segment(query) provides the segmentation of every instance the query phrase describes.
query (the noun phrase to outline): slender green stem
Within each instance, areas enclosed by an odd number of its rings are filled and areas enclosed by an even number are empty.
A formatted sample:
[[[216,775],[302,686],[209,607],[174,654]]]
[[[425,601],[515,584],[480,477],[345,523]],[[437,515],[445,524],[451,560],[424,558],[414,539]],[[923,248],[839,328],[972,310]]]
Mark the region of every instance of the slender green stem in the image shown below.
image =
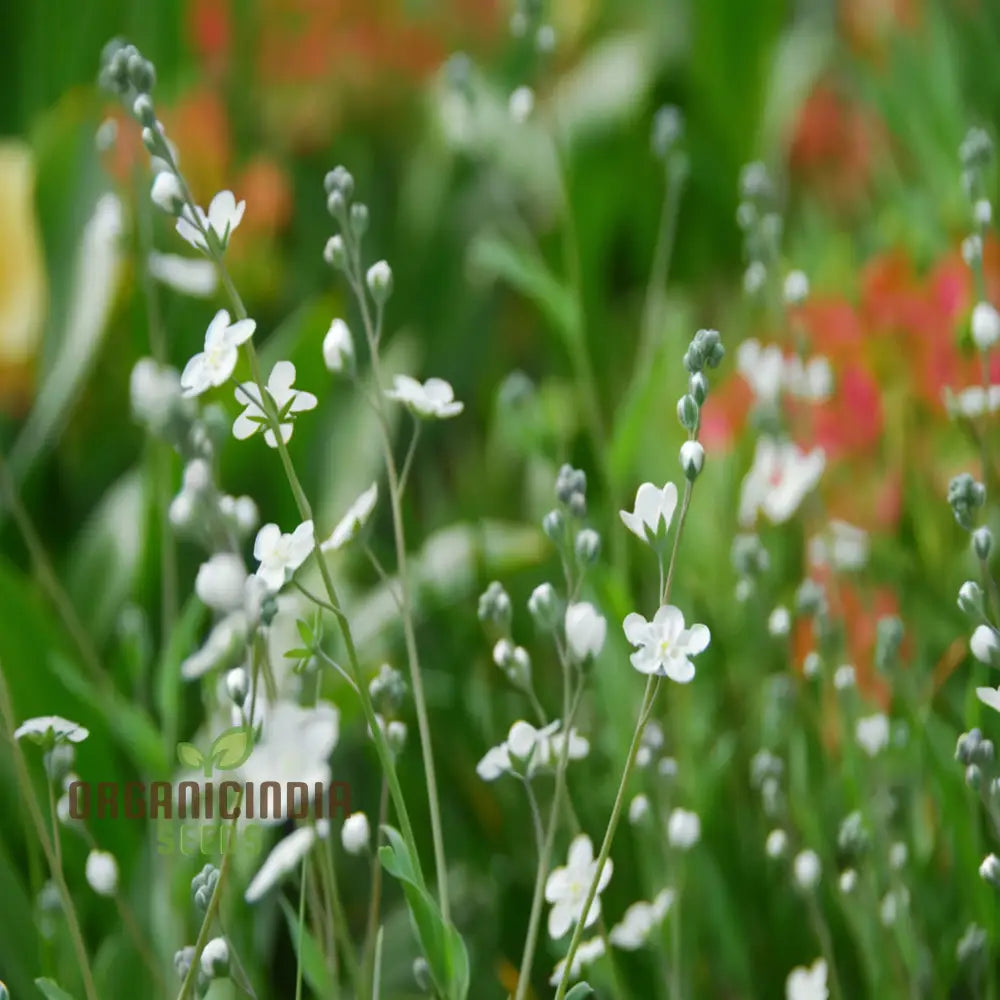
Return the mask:
[[[681,970],[682,951],[681,942],[681,923],[679,910],[682,898],[682,888],[678,880],[673,904],[670,915],[671,927],[670,989],[669,993],[671,1000],[681,1000],[683,990]]]
[[[399,583],[402,623],[427,789],[438,895],[443,919],[447,923],[451,917],[447,888],[447,867],[444,849],[441,815],[428,714],[414,626],[412,589],[402,508],[402,481],[397,469],[384,397],[380,389],[383,383],[380,357],[378,347],[381,335],[381,309],[374,323],[364,289],[358,255],[352,254],[352,265],[348,275],[352,289],[358,302],[369,348],[375,392],[374,396],[375,410],[380,430],[389,490]],[[415,447],[417,438],[415,434],[410,447]]]
[[[524,1000],[528,992],[543,908],[544,894],[565,786],[565,776],[569,758],[570,732],[584,686],[580,684],[565,715],[562,729],[563,735],[562,747],[556,770],[553,797],[549,810],[548,823],[543,838],[535,798],[527,782],[536,838],[539,844],[539,857],[527,932],[519,974],[515,1000]],[[582,913],[589,913],[589,901]],[[582,919],[577,927],[582,928]]]
[[[82,932],[71,894],[65,880],[60,861],[49,839],[41,809],[36,799],[26,762],[19,743],[14,737],[16,722],[13,705],[3,668],[0,665],[0,707],[11,748],[22,798],[26,805],[59,895],[74,951],[80,971],[84,990],[87,1000],[99,1000]]]
[[[333,928],[343,956],[344,964],[356,995],[361,996],[362,973],[350,935],[346,915],[341,901],[332,852],[321,842],[318,849],[319,859],[318,865],[332,911]]]
[[[611,846],[623,809],[628,783],[632,773],[644,730],[658,692],[661,678],[651,674],[647,681],[637,725],[635,729],[609,821],[595,866],[595,874],[580,914],[588,913],[596,897],[600,876],[609,857]],[[564,1000],[570,981],[573,962],[581,941],[584,929],[584,922],[581,918],[576,924],[567,955],[563,976],[558,987],[555,1000]]]
[[[235,841],[235,832],[237,827],[239,808],[239,801],[242,797],[242,792],[238,795],[237,804],[231,824],[231,835],[228,842],[227,849],[223,852],[217,881],[208,905],[195,943],[190,965],[182,983],[176,1000],[187,1000],[196,980],[200,965],[200,958],[211,933],[212,926],[221,903],[222,891],[228,871]]]
[[[365,995],[374,996],[377,971],[375,967],[376,957],[376,945],[379,933],[382,869],[376,849],[371,860],[369,906],[364,949],[363,948],[366,982],[369,986]],[[388,786],[383,776],[379,800],[379,814],[377,830],[381,830],[386,821],[388,802]]]
[[[298,920],[296,954],[296,975],[295,1000],[301,1000],[302,994],[303,970],[303,948],[308,864],[308,854],[303,859],[301,864],[300,887],[298,910]]]

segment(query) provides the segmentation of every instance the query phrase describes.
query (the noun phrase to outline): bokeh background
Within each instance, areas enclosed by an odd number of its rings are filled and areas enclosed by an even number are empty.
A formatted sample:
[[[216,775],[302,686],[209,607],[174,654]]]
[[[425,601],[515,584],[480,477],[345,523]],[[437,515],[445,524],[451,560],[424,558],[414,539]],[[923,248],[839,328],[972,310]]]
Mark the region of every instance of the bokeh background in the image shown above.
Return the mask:
[[[956,735],[979,719],[955,589],[970,572],[965,540],[943,500],[950,475],[979,465],[971,429],[948,418],[941,391],[978,381],[967,329],[974,285],[958,249],[970,226],[957,149],[970,124],[992,128],[1000,111],[1000,7],[984,0],[857,0],[747,3],[718,0],[554,0],[546,13],[558,41],[549,55],[510,35],[508,6],[498,0],[166,0],[151,2],[12,0],[0,12],[0,169],[0,655],[20,717],[58,712],[92,729],[77,769],[109,781],[170,773],[175,742],[203,723],[199,690],[179,683],[177,665],[202,636],[206,614],[189,595],[201,553],[178,542],[176,589],[163,593],[163,493],[177,490],[181,469],[129,417],[129,372],[151,350],[143,255],[189,250],[148,202],[149,166],[135,127],[95,85],[101,47],[115,34],[133,40],[157,66],[157,106],[199,203],[230,187],[248,206],[227,258],[267,360],[290,356],[321,408],[300,422],[291,446],[323,523],[330,524],[378,469],[365,407],[322,368],[320,345],[331,318],[351,310],[320,252],[332,231],[321,180],[331,166],[347,164],[372,215],[368,249],[394,266],[388,366],[450,379],[467,412],[426,434],[406,505],[420,579],[420,630],[456,893],[456,920],[471,945],[476,998],[506,995],[523,939],[534,864],[525,854],[529,817],[518,788],[480,783],[474,763],[527,710],[496,669],[474,609],[489,580],[503,578],[520,610],[534,585],[558,574],[558,562],[539,529],[559,463],[570,460],[590,474],[590,519],[606,543],[591,594],[612,622],[655,601],[655,567],[616,521],[640,481],[676,478],[683,348],[697,327],[717,326],[727,344],[781,333],[742,293],[742,237],[735,220],[741,166],[760,158],[777,178],[785,215],[784,260],[809,274],[813,293],[798,315],[813,350],[831,359],[838,391],[797,417],[797,438],[827,449],[822,506],[794,525],[764,532],[774,565],[757,603],[737,604],[730,555],[740,481],[750,462],[749,391],[728,360],[714,387],[702,434],[709,454],[682,552],[677,599],[714,633],[694,686],[666,691],[658,710],[679,775],[666,796],[701,813],[705,840],[689,858],[682,928],[693,997],[779,997],[788,970],[818,952],[786,875],[763,860],[764,821],[747,774],[752,753],[798,727],[804,732],[795,803],[802,835],[836,865],[836,825],[872,787],[844,773],[836,703],[818,700],[819,721],[807,728],[772,678],[795,678],[810,642],[807,626],[778,642],[766,630],[767,611],[790,600],[807,567],[806,538],[834,515],[873,533],[869,567],[842,583],[840,613],[865,704],[891,708],[912,735],[882,779],[907,803],[897,833],[911,845],[910,885],[928,996],[975,996],[957,964],[954,945],[973,918],[997,937],[994,896],[975,874],[989,840],[952,753]],[[5,747],[0,755],[0,977],[22,998],[46,961],[60,968],[61,931],[37,897],[37,863]],[[602,831],[642,688],[614,626],[583,720],[596,749],[572,792],[586,830]],[[193,931],[185,893],[199,859],[159,858],[142,824],[106,823],[94,835],[118,856],[130,900],[166,961]],[[679,204],[669,278],[648,316],[647,286],[665,194],[663,166],[650,152],[650,121],[665,102],[683,110],[689,171]],[[143,974],[109,903],[88,893],[81,874],[86,845],[67,836],[66,858],[107,1000],[134,995]],[[295,959],[279,911],[234,908],[233,927],[267,996],[290,995]],[[255,496],[266,520],[295,524],[293,500],[258,442],[230,443],[220,456],[226,489]],[[372,569],[361,559],[340,565],[373,664],[403,654]],[[613,914],[656,891],[659,852],[644,832],[622,828],[605,905]],[[154,288],[169,361],[179,367],[198,349],[219,293],[198,299]],[[331,685],[344,715],[333,771],[352,781],[358,806],[377,812],[378,774],[352,699]],[[847,996],[873,995],[858,930],[831,883],[827,900]],[[405,913],[391,900],[385,996],[415,996]],[[875,622],[897,612],[906,626],[902,675],[886,678],[874,670]],[[645,951],[619,962],[632,996],[664,996],[662,960]],[[350,918],[363,926],[367,869],[343,863]],[[107,191],[121,200],[120,226],[109,240],[86,227]],[[521,125],[506,112],[510,92],[524,83],[536,90],[536,111]],[[539,647],[534,670],[543,698],[558,704],[558,671]],[[472,57],[471,83],[459,88],[444,66],[456,51]],[[403,768],[419,818],[421,777],[415,749]],[[987,288],[1000,293],[1000,252],[986,241]],[[565,320],[570,288],[583,304],[582,340]],[[391,523],[381,510],[374,545],[391,560]],[[557,954],[541,955],[538,995]]]

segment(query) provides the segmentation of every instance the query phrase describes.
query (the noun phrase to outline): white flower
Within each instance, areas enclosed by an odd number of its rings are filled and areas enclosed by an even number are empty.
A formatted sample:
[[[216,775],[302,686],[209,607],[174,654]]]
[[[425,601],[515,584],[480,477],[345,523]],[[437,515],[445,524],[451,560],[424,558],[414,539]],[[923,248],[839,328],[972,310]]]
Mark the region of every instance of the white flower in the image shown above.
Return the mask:
[[[804,363],[800,357],[794,355],[785,362],[784,383],[787,393],[793,397],[813,402],[822,402],[829,398],[833,389],[833,374],[828,360],[821,356],[813,357]]]
[[[238,359],[238,347],[244,343],[253,335],[256,323],[249,318],[230,324],[229,312],[223,309],[218,311],[208,327],[205,336],[204,351],[193,356],[186,365],[181,376],[181,385],[187,397],[196,396],[211,388],[220,386],[231,377]]]
[[[561,720],[556,720],[539,729],[521,719],[512,725],[507,738],[503,743],[490,749],[477,765],[477,773],[483,781],[492,781],[504,774],[518,773],[531,778],[538,770],[553,767],[560,758],[563,748],[564,733],[560,732]],[[589,742],[573,728],[569,732],[568,760],[577,760],[586,757],[589,752]]]
[[[652,902],[638,901],[627,908],[620,922],[613,927],[609,934],[609,940],[615,947],[625,950],[637,950],[645,944],[651,932],[660,925],[673,903],[675,894],[671,889],[663,889]]]
[[[103,896],[113,896],[117,890],[118,880],[118,866],[115,858],[110,852],[92,849],[86,858],[85,873],[86,879],[92,890],[96,893]]]
[[[828,1000],[829,995],[827,987],[827,966],[824,959],[818,958],[810,968],[798,967],[792,970],[786,981],[786,1000]]]
[[[244,600],[244,587],[248,575],[242,558],[234,553],[218,553],[201,565],[196,576],[195,587],[196,594],[203,603],[214,610],[222,612],[229,612],[242,608]]]
[[[176,370],[160,364],[151,358],[141,358],[133,367],[130,377],[129,389],[131,410],[136,420],[152,430],[159,432],[166,426],[181,396],[180,378]]]
[[[856,683],[856,674],[854,666],[850,664],[843,664],[836,669],[833,676],[833,680],[834,688],[839,691],[847,691],[853,689]]]
[[[768,857],[773,858],[779,858],[783,856],[787,849],[788,843],[788,837],[786,832],[782,829],[776,828],[769,833],[766,839],[765,846],[765,851]]]
[[[335,318],[332,322],[322,344],[322,351],[325,365],[330,372],[339,373],[352,368],[355,360],[355,354],[353,341],[350,330],[346,322],[339,318]]]
[[[590,658],[596,658],[600,653],[605,642],[607,627],[606,619],[597,612],[593,605],[587,602],[581,602],[568,605],[565,614],[565,630],[567,643],[571,655],[576,662],[581,663]]]
[[[217,668],[233,666],[235,660],[244,653],[249,624],[246,616],[242,610],[238,610],[224,616],[212,629],[202,646],[185,659],[181,665],[181,675],[186,680],[194,680]]]
[[[171,171],[161,171],[155,176],[151,191],[151,200],[163,211],[174,216],[178,215],[184,205],[184,194],[177,176]]]
[[[89,736],[89,731],[79,724],[58,716],[44,716],[31,718],[22,723],[13,733],[16,740],[27,737],[38,743],[46,742],[50,731],[56,743],[63,742],[80,743]]]
[[[841,873],[838,880],[839,889],[843,894],[848,895],[853,892],[857,884],[858,877],[856,869],[848,868]]]
[[[534,108],[535,98],[533,90],[527,86],[520,86],[511,93],[508,103],[511,119],[517,124],[523,124],[530,116]]]
[[[429,378],[422,385],[418,380],[406,375],[396,375],[394,379],[394,389],[385,391],[386,397],[399,402],[408,408],[415,416],[425,419],[445,419],[456,416],[462,412],[464,404],[455,400],[453,388],[447,381],[437,378]]]
[[[649,482],[641,484],[637,491],[633,512],[620,511],[621,518],[626,527],[644,542],[650,542],[661,534],[665,535],[668,531],[678,502],[678,493],[676,485],[668,481],[661,490]]]
[[[199,206],[195,206],[196,217],[192,215],[190,206],[186,206],[176,223],[176,229],[179,235],[196,249],[208,252],[208,246],[202,230],[212,229],[222,248],[225,249],[232,233],[241,222],[245,209],[245,200],[237,203],[231,191],[225,190],[215,195],[210,204],[207,215]]]
[[[897,871],[901,869],[905,866],[908,859],[908,849],[906,843],[901,841],[896,841],[890,846],[889,855],[889,862],[890,868]]]
[[[810,539],[808,549],[810,562],[813,566],[822,567],[831,566],[840,571],[852,571],[862,569],[868,561],[869,541],[868,533],[862,529],[843,521],[831,520],[824,532]]]
[[[890,734],[889,720],[883,713],[877,713],[870,716],[858,719],[855,728],[855,737],[857,742],[869,757],[874,757],[888,746]]]
[[[344,517],[340,520],[327,540],[322,543],[321,550],[327,552],[339,550],[355,538],[368,521],[378,500],[378,484],[375,482],[352,503]]]
[[[764,347],[755,339],[749,339],[740,344],[737,350],[736,359],[737,370],[749,384],[758,402],[771,403],[777,401],[784,383],[785,373],[785,359],[780,347],[774,344]]]
[[[288,875],[297,869],[316,841],[317,835],[324,836],[327,828],[327,821],[321,821],[315,826],[303,826],[298,828],[277,843],[251,881],[245,893],[245,900],[249,903],[256,902]]]
[[[633,666],[642,673],[666,676],[679,683],[689,683],[695,675],[695,667],[688,658],[702,652],[710,643],[710,632],[704,624],[696,624],[686,629],[683,614],[678,607],[665,605],[659,608],[651,622],[638,613],[631,613],[624,619],[623,628],[627,639],[633,646],[640,647],[630,657]]]
[[[1000,338],[1000,315],[994,307],[989,302],[979,302],[973,309],[971,324],[973,340],[980,351],[988,351]]]
[[[981,662],[990,665],[996,665],[1000,659],[1000,640],[995,629],[988,625],[982,624],[975,629],[970,640],[970,649],[974,657]]]
[[[976,693],[977,697],[982,703],[995,710],[1000,712],[1000,688],[982,687],[976,687]]]
[[[218,283],[218,278],[215,266],[210,261],[184,257],[180,255],[151,251],[146,262],[150,275],[163,284],[182,294],[203,298],[208,298],[214,294]]]
[[[992,207],[990,201],[985,198],[980,198],[973,204],[973,218],[977,225],[981,227],[985,227],[989,225],[992,219]]]
[[[797,854],[793,862],[793,874],[796,884],[803,890],[810,890],[818,884],[821,873],[821,862],[816,852],[810,849],[806,849]]]
[[[798,305],[805,301],[809,293],[809,283],[808,278],[802,270],[793,270],[786,275],[783,288],[784,299],[787,305]]]
[[[266,391],[279,415],[282,440],[286,444],[292,436],[295,414],[316,408],[317,397],[311,393],[292,388],[296,377],[295,365],[288,361],[279,361],[274,365],[268,380]],[[239,384],[235,391],[236,401],[246,408],[234,421],[233,434],[239,440],[248,439],[265,425],[264,436],[266,443],[273,448],[277,448],[277,441],[273,430],[270,426],[262,406],[258,388],[253,382]]]
[[[777,637],[781,637],[787,635],[790,629],[791,623],[791,617],[787,608],[783,606],[778,606],[773,610],[768,619],[768,629],[771,635]]]
[[[650,805],[648,797],[644,794],[638,794],[630,802],[628,812],[628,818],[630,823],[634,825],[642,821],[649,814]]]
[[[570,979],[578,979],[584,968],[590,965],[605,954],[605,945],[604,940],[600,935],[588,940],[581,942],[574,956],[570,971]],[[557,986],[562,980],[566,965],[565,957],[557,963],[549,980],[550,985]]]
[[[669,816],[667,833],[668,841],[672,847],[685,851],[697,844],[701,835],[700,817],[694,812],[680,808],[675,808]]]
[[[806,453],[792,442],[779,442],[767,437],[758,438],[753,464],[742,484],[739,517],[742,524],[751,525],[759,510],[774,524],[784,523],[795,513],[805,497],[817,484],[825,466],[824,452],[819,448]]]
[[[601,871],[595,895],[589,911],[584,915],[582,911],[591,885],[598,871],[590,838],[585,834],[578,834],[570,844],[566,866],[556,868],[549,874],[545,887],[545,900],[552,904],[548,919],[548,931],[551,938],[556,939],[563,937],[581,919],[585,927],[589,927],[597,920],[600,913],[600,895],[612,876],[613,863],[609,858]]]
[[[292,703],[282,701],[274,705],[266,715],[261,736],[239,773],[242,781],[253,782],[257,789],[264,781],[277,781],[283,789],[291,782],[305,782],[310,799],[318,786],[328,785],[331,775],[329,758],[339,739],[339,712],[335,706],[327,702],[320,702],[315,707],[304,708]],[[257,821],[264,823],[280,823],[287,817],[287,797],[282,795],[277,815],[262,817]]]
[[[341,832],[341,838],[344,849],[350,854],[359,855],[368,850],[370,839],[370,827],[368,819],[364,812],[354,812],[344,822]]]
[[[264,525],[257,534],[254,547],[254,556],[260,564],[255,574],[273,591],[279,590],[284,584],[307,559],[314,549],[313,521],[302,522],[292,533],[282,533],[278,525],[271,523]]]

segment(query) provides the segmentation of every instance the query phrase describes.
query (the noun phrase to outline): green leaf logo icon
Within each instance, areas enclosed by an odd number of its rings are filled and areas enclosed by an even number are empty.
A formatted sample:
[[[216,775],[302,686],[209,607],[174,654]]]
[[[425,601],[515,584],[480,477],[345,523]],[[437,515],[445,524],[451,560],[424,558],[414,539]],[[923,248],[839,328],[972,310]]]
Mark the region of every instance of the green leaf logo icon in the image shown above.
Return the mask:
[[[209,753],[209,760],[220,770],[233,770],[241,766],[249,757],[253,749],[253,733],[251,727],[240,726],[227,730],[219,735],[213,743]]]
[[[204,759],[201,753],[192,743],[182,742],[177,745],[177,755],[181,764],[190,768],[201,768],[204,763]]]

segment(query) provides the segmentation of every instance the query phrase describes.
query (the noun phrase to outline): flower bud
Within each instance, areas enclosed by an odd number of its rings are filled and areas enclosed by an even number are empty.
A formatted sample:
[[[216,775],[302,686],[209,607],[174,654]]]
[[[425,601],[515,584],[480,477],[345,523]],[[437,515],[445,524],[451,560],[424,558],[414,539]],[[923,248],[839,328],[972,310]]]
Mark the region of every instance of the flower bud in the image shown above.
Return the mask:
[[[994,667],[1000,667],[1000,638],[991,626],[984,624],[976,628],[970,640],[970,649],[974,657],[981,662]]]
[[[344,269],[347,264],[347,256],[346,249],[343,238],[339,234],[330,237],[325,245],[323,253],[324,260],[328,265],[337,269]]]
[[[983,352],[989,351],[1000,339],[1000,315],[991,303],[985,302],[979,302],[973,309],[971,324],[972,337],[977,348]]]
[[[994,853],[990,853],[982,862],[979,869],[979,873],[982,878],[995,888],[1000,889],[1000,861]]]
[[[968,966],[975,966],[979,965],[986,953],[988,938],[985,930],[972,922],[966,929],[956,948],[956,955],[960,964]]]
[[[793,874],[796,885],[803,891],[810,891],[819,883],[821,872],[821,863],[817,854],[809,848],[800,852],[793,861]]]
[[[600,552],[600,536],[594,529],[586,528],[577,533],[574,546],[576,557],[579,564],[586,567],[594,564]]]
[[[324,176],[324,188],[328,195],[336,190],[341,192],[346,200],[350,200],[354,190],[354,178],[344,165],[339,165]]]
[[[480,597],[478,607],[478,617],[481,622],[492,624],[505,634],[509,629],[512,617],[512,606],[510,598],[500,581],[492,581]]]
[[[249,678],[246,670],[240,666],[229,671],[226,676],[226,686],[229,697],[237,707],[242,707],[249,692]]]
[[[782,857],[787,852],[788,842],[788,837],[786,831],[780,828],[775,828],[768,835],[765,844],[765,851],[768,857],[775,859]]]
[[[688,393],[694,398],[696,403],[701,406],[707,397],[709,386],[706,376],[701,372],[696,372],[690,376],[689,380]]]
[[[143,125],[155,127],[155,113],[152,100],[147,94],[143,93],[138,96],[134,102],[133,107],[133,114]]]
[[[408,732],[406,724],[400,720],[394,719],[389,722],[385,729],[386,740],[390,750],[394,755],[398,755],[404,749]]]
[[[958,606],[966,615],[978,621],[982,619],[983,613],[983,592],[979,584],[970,580],[962,584],[958,594]]]
[[[982,739],[982,733],[977,727],[968,732],[960,735],[957,741],[955,755],[956,760],[963,764],[970,764],[974,758]]]
[[[323,340],[322,348],[325,365],[330,372],[338,374],[347,371],[353,371],[355,364],[355,354],[352,336],[349,328],[345,321],[336,317],[332,322]]]
[[[173,958],[173,964],[177,976],[181,981],[185,980],[192,964],[195,950],[193,946],[186,946],[176,952]]]
[[[703,468],[705,455],[703,446],[698,441],[688,440],[682,445],[680,451],[680,463],[687,479],[692,482],[697,478]]]
[[[536,625],[543,631],[550,631],[556,627],[560,618],[560,610],[559,601],[555,590],[551,583],[546,582],[536,587],[529,598],[528,603],[528,608]]]
[[[230,955],[228,944],[224,937],[215,937],[207,942],[202,952],[200,965],[202,974],[209,980],[226,977],[229,971]]]
[[[557,544],[562,544],[565,534],[565,517],[561,511],[557,509],[553,509],[544,516],[542,523],[542,527],[544,532],[548,538]]]
[[[682,114],[676,106],[666,105],[658,109],[654,116],[651,133],[651,146],[654,154],[658,159],[665,160],[670,152],[683,134],[684,122]]]
[[[405,699],[407,691],[407,686],[402,674],[388,663],[384,663],[381,667],[378,674],[370,681],[368,688],[370,697],[377,710],[386,715],[392,715],[399,711]]]
[[[984,561],[988,559],[992,546],[992,534],[989,528],[984,526],[977,529],[972,533],[972,545],[974,553],[979,560]]]
[[[219,871],[213,864],[206,864],[193,878],[191,884],[192,899],[198,915],[203,915],[207,910],[219,878]]]
[[[982,773],[980,767],[976,764],[971,764],[966,767],[965,774],[965,781],[967,786],[972,790],[977,791],[981,788],[982,782]]]
[[[650,805],[648,797],[644,794],[638,794],[630,801],[628,811],[628,817],[630,824],[635,825],[643,821],[649,815]]]
[[[355,812],[344,821],[341,832],[341,840],[346,853],[353,855],[361,855],[369,850],[371,834],[368,818],[364,812]]]
[[[792,306],[799,305],[807,299],[809,292],[809,280],[802,270],[793,270],[786,276],[783,289],[784,300],[787,305]]]
[[[380,260],[371,266],[366,273],[366,284],[373,299],[378,306],[383,306],[391,294],[393,285],[392,271],[388,263],[384,260]]]
[[[689,431],[693,431],[697,429],[699,420],[699,407],[695,398],[691,394],[686,394],[678,401],[677,412],[679,421],[684,428]]]
[[[350,216],[350,225],[351,231],[355,238],[360,240],[368,230],[369,224],[369,212],[367,206],[361,203],[355,203],[351,205]]]
[[[115,857],[110,852],[92,849],[86,859],[85,872],[86,880],[95,893],[104,896],[113,896],[117,890],[118,880],[118,867]]]
[[[151,199],[159,208],[168,214],[175,216],[180,214],[184,205],[184,196],[178,177],[171,171],[162,171],[155,176],[151,191]]]
[[[327,209],[330,215],[338,220],[343,221],[345,211],[347,205],[347,201],[342,191],[335,189],[329,193],[327,200]]]

